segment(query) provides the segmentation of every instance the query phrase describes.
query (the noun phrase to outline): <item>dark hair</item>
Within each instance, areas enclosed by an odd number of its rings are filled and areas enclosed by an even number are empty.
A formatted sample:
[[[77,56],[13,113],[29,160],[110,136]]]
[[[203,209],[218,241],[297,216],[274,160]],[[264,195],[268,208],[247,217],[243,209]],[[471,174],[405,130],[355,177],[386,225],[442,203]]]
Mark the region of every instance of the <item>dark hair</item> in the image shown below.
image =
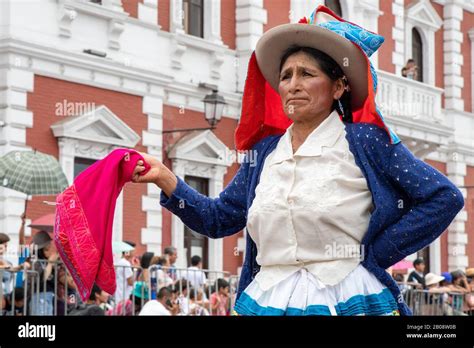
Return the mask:
[[[178,293],[187,289],[187,281],[182,279],[178,281],[174,284],[173,292],[175,293]]]
[[[100,294],[102,291],[102,290],[98,285],[94,283],[94,284],[91,291],[89,298],[89,300],[94,301],[96,300],[96,294]]]
[[[424,264],[424,260],[422,258],[418,258],[414,260],[413,265],[415,268],[417,265]]]
[[[168,287],[164,287],[160,288],[157,295],[157,299],[161,299],[165,297],[169,297],[171,293],[171,289]]]
[[[176,248],[172,246],[169,246],[164,249],[164,254],[167,255],[172,255],[176,253],[177,251],[177,249]]]
[[[189,293],[189,297],[192,301],[193,300],[195,299],[197,295],[197,291],[193,288],[191,288]]]
[[[336,81],[339,79],[345,78],[345,74],[341,68],[336,62],[335,60],[325,53],[315,48],[292,45],[283,53],[281,60],[279,72],[282,68],[287,59],[292,55],[298,52],[304,52],[313,58],[317,63],[319,67],[332,81]],[[342,105],[342,109],[340,108],[337,100],[334,100],[331,111],[335,109],[339,114],[343,116],[343,121],[351,123],[353,119],[351,101],[351,92],[346,89],[339,99]],[[347,80],[343,79],[345,86],[347,85]]]
[[[44,252],[44,248],[42,248],[37,251],[37,258],[41,260],[46,260],[48,259],[45,254]]]
[[[20,301],[24,299],[24,288],[22,287],[15,287],[14,292],[15,301]]]
[[[458,279],[464,277],[464,272],[461,270],[457,270],[452,272],[451,273],[452,279],[452,283],[453,283]]]
[[[142,256],[140,260],[140,265],[142,269],[148,269],[154,256],[154,253],[152,252],[145,252]]]
[[[162,265],[166,264],[167,260],[167,259],[163,257],[159,257],[157,261],[157,264],[162,266]]]
[[[221,290],[219,289],[224,288],[231,286],[228,284],[230,283],[225,280],[225,279],[220,278],[218,279],[217,280],[217,290]]]
[[[397,273],[393,275],[393,279],[398,282],[403,282],[404,280],[404,278],[402,274],[398,273]]]
[[[194,255],[191,259],[191,265],[193,266],[197,266],[201,261],[202,260],[200,256],[196,255]]]
[[[6,234],[4,233],[0,233],[0,244],[2,244],[6,243],[10,241],[10,237]]]

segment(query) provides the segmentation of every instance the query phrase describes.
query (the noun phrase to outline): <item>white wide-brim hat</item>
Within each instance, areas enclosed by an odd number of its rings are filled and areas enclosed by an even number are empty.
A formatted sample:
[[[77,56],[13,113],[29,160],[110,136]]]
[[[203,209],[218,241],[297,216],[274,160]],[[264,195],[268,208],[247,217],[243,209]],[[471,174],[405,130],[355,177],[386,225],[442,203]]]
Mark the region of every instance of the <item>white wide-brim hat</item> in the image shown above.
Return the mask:
[[[383,37],[340,18],[324,6],[319,6],[313,13],[308,22],[279,25],[265,32],[258,42],[255,50],[258,65],[264,77],[274,90],[278,92],[281,59],[285,51],[292,46],[310,47],[321,51],[328,55],[339,65],[346,76],[351,90],[351,100],[353,109],[357,109],[362,106],[368,95],[368,73],[370,64],[368,57],[377,50],[384,41]]]

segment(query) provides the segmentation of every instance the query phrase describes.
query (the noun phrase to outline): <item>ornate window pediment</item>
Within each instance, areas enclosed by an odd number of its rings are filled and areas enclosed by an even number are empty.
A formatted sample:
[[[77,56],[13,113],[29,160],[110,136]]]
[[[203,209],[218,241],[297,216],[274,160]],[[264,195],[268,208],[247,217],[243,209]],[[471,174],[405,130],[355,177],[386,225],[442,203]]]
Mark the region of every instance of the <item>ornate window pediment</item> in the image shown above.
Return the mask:
[[[407,7],[406,12],[406,17],[419,26],[426,30],[436,31],[443,25],[443,21],[432,6],[427,0],[421,0],[421,1],[414,3]]]
[[[77,104],[77,110],[82,110],[83,113],[76,116],[69,116],[55,123],[51,126],[54,136],[58,138],[59,156],[59,161],[70,184],[73,183],[76,158],[99,160],[103,158],[116,148],[124,147],[133,149],[140,140],[140,136],[134,131],[122,120],[109,109],[105,106],[100,106],[94,109],[80,108],[84,104]],[[114,218],[113,229],[114,240],[121,240],[123,233],[123,191],[117,200]],[[69,111],[65,113],[69,115],[75,115]]]
[[[60,137],[88,141],[96,143],[109,144],[113,146],[118,146],[132,148],[139,142],[140,136],[134,131],[123,121],[109,109],[105,106],[100,106],[97,108],[81,115],[68,117],[52,125],[51,128],[55,137]]]
[[[230,151],[224,143],[219,139],[216,136],[212,131],[208,130],[203,132],[194,132],[185,136],[172,146],[169,152],[168,157],[172,159],[177,159],[223,166],[230,166],[232,161]]]

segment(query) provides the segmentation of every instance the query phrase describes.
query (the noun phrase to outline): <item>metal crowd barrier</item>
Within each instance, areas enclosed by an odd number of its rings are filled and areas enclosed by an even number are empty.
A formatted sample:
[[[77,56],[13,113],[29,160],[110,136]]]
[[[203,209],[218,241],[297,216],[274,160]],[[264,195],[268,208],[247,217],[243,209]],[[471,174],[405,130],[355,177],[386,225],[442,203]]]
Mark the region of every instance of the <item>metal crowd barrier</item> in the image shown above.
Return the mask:
[[[235,305],[237,292],[240,279],[240,277],[236,275],[234,275],[229,277],[230,291],[230,295],[231,301],[230,306],[232,311]]]
[[[115,293],[111,297],[111,309],[105,312],[108,315],[113,315],[132,316],[137,315],[146,302],[148,301],[147,296],[147,286],[142,286],[138,294],[135,291],[135,286],[138,281],[147,283],[147,280],[143,276],[144,271],[141,267],[129,266],[117,266],[116,264],[115,269],[117,281],[116,285],[117,289]],[[132,284],[128,284],[128,280],[130,277]],[[128,278],[127,276],[128,272],[132,272]],[[119,277],[121,278],[121,282],[119,281]]]
[[[115,266],[116,274],[121,280],[117,285],[117,292],[101,305],[106,315],[138,315],[140,311],[149,300],[156,300],[160,289],[168,286],[174,294],[173,299],[178,307],[178,315],[228,315],[234,307],[239,278],[223,271],[214,271],[205,269],[193,270],[183,268],[165,267],[153,265],[147,269],[130,266]],[[29,269],[12,270],[0,269],[0,278],[2,282],[0,289],[0,315],[71,315],[82,303],[66,267],[61,261],[51,262],[49,267],[47,260],[33,260]],[[406,303],[415,315],[466,315],[465,294],[451,292],[447,293],[434,293],[418,288],[412,284],[398,283]],[[210,305],[213,292],[218,291],[218,279],[225,279],[229,285],[229,292],[224,307],[225,313],[219,312],[219,307]],[[44,272],[48,266],[51,270],[51,276],[45,279]],[[23,300],[16,306],[17,296],[22,296]],[[128,274],[131,284],[127,283]],[[17,284],[22,285],[15,290]]]
[[[34,260],[30,262],[31,267],[15,271],[4,269],[0,270],[0,274],[2,281],[2,286],[0,290],[0,298],[11,306],[9,311],[2,311],[4,315],[67,315],[70,310],[77,304],[78,297],[74,289],[70,288],[69,284],[74,283],[66,281],[69,276],[66,268],[61,261],[50,262],[51,275],[48,279],[43,276],[46,268],[48,265],[48,260]],[[15,305],[17,292],[23,295],[21,309],[21,313],[17,312]],[[8,289],[8,294],[4,293],[4,287]],[[17,291],[14,289],[22,289]],[[15,286],[18,284],[22,286]]]
[[[174,300],[177,304],[179,309],[178,315],[229,315],[235,303],[235,296],[238,284],[238,276],[231,276],[229,272],[203,269],[196,270],[153,265],[148,269],[130,266],[115,266],[116,274],[121,281],[115,294],[110,296],[106,303],[100,303],[106,315],[138,315],[147,301],[156,299],[159,291],[164,286],[169,287],[174,294]],[[3,284],[0,288],[1,310],[1,315],[78,315],[76,310],[80,309],[83,304],[76,290],[71,277],[62,261],[50,262],[36,259],[29,262],[32,267],[15,271],[0,269],[0,278]],[[211,306],[211,299],[214,291],[218,291],[218,279],[225,279],[229,284],[229,294],[222,298],[227,302],[222,306]],[[15,294],[22,295],[24,301],[17,301],[19,306],[15,306]],[[51,272],[48,278],[44,277],[47,268]],[[20,290],[15,290],[16,284],[21,284]],[[131,284],[128,283],[127,276],[129,276]]]
[[[407,306],[412,310],[414,316],[423,316],[427,315],[438,316],[447,316],[466,315],[464,305],[465,294],[452,292],[440,293],[435,293],[420,289],[412,285],[404,283],[398,283]]]
[[[231,277],[229,272],[221,271],[214,271],[206,269],[191,269],[168,267],[164,267],[157,265],[153,265],[148,269],[149,275],[149,287],[151,295],[151,299],[155,299],[160,289],[165,286],[169,286],[174,283],[174,289],[178,292],[179,315],[224,315],[211,305],[212,293],[218,291],[218,279],[225,279],[229,284],[229,294],[226,300],[225,310],[226,314],[230,314],[232,308],[232,296],[235,292],[232,287],[230,281]]]

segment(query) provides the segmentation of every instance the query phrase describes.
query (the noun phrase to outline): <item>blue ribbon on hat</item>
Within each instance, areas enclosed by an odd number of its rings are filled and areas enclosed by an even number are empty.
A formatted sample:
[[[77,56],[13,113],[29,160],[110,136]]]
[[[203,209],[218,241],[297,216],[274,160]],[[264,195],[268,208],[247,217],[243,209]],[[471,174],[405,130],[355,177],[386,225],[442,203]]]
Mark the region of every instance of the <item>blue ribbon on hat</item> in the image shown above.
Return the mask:
[[[336,20],[320,23],[315,23],[315,15],[318,9],[316,9],[311,15],[308,21],[308,24],[315,25],[330,30],[359,46],[368,57],[372,56],[373,53],[377,51],[384,41],[384,37],[349,22],[343,22]],[[380,111],[376,104],[376,110],[382,121],[386,126],[392,139],[393,144],[399,143],[401,140],[387,125]],[[378,84],[377,74],[370,60],[368,60],[370,65],[370,71],[372,76],[374,95],[377,90],[377,82]]]

